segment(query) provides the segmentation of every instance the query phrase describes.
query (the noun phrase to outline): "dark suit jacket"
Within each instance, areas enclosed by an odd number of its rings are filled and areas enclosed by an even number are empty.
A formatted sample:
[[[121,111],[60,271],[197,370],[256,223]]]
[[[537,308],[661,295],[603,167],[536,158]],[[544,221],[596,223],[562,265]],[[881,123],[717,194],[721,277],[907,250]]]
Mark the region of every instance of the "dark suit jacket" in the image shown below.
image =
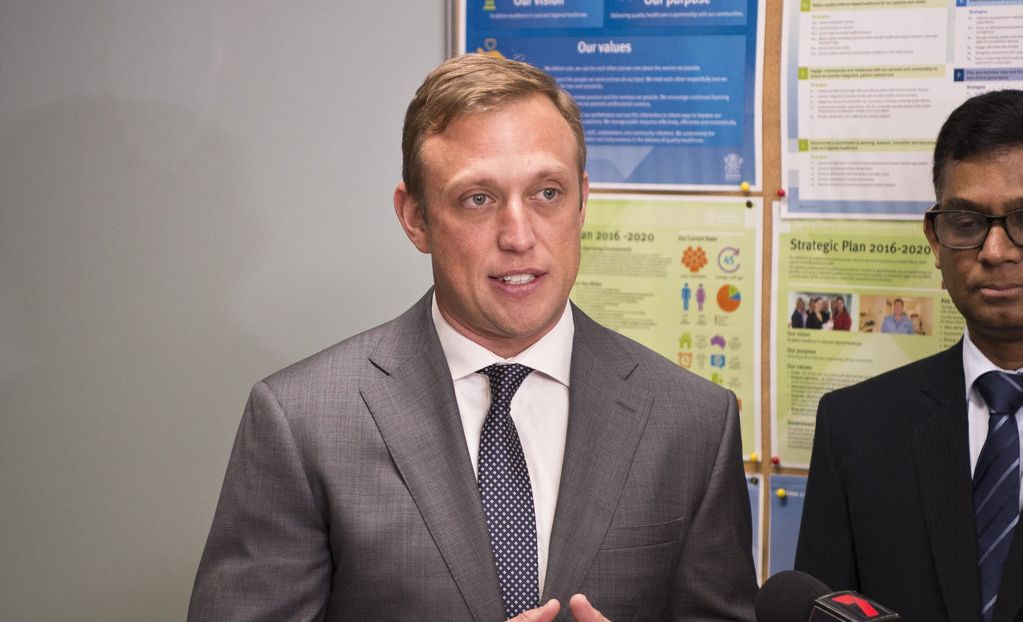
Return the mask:
[[[973,507],[961,343],[946,351],[821,398],[795,565],[796,569],[812,574],[835,590],[854,589],[894,609],[910,622],[980,622],[979,576]],[[994,612],[994,622],[1023,621],[1023,535],[1017,527]]]
[[[791,328],[805,328],[805,318],[804,314],[798,310],[794,310],[791,316]]]
[[[356,336],[277,373],[255,386],[243,417],[192,596],[188,620],[403,620],[409,618],[491,621],[503,620],[503,606],[475,477],[465,442],[448,368],[431,320],[429,295],[396,320]],[[565,620],[568,596],[581,591],[612,620],[753,620],[752,603],[757,588],[752,564],[750,514],[743,474],[736,403],[733,394],[684,371],[666,359],[603,327],[575,309],[568,435],[542,602],[554,596],[562,601]]]

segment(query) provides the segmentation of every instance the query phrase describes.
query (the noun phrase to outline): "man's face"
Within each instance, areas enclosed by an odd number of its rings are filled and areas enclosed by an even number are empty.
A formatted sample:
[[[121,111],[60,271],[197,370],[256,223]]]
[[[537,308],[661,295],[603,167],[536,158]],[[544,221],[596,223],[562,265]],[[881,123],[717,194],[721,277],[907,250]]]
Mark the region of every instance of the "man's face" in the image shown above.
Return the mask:
[[[576,142],[568,125],[548,98],[538,95],[486,113],[471,114],[455,119],[442,133],[429,136],[422,144],[421,155],[424,171],[425,220],[418,204],[400,184],[395,194],[395,208],[407,234],[419,250],[432,255],[436,300],[443,315],[460,333],[503,357],[517,354],[548,332],[560,319],[579,268],[581,230],[589,181],[578,172]]]
[[[900,317],[903,314],[904,304],[902,301],[897,300],[893,302],[893,312],[896,317]]]
[[[965,319],[971,335],[976,343],[1023,339],[1023,249],[1014,245],[1000,225],[992,226],[982,247],[970,250],[951,250],[938,245],[930,223],[925,222],[925,231],[936,258],[936,265],[941,271],[945,288]],[[945,165],[943,182],[938,199],[942,208],[971,210],[991,215],[1000,215],[1023,208],[1023,148],[1015,148],[1007,151],[950,162]]]

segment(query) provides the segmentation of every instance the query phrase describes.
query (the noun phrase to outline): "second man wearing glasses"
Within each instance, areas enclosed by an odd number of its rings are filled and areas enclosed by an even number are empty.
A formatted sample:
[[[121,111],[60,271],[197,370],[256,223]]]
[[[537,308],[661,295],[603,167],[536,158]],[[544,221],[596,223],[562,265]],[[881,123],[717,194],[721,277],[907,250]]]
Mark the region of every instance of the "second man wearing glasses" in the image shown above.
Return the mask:
[[[946,290],[967,323],[962,341],[945,352],[824,396],[820,402],[804,512],[795,563],[797,569],[811,573],[836,590],[856,589],[895,609],[907,621],[1008,622],[1023,620],[1023,531],[1018,526],[1023,497],[1020,490],[1020,442],[1023,412],[1023,284],[1023,91],[999,91],[973,97],[953,112],[942,128],[935,145],[933,179],[937,202],[923,224]]]

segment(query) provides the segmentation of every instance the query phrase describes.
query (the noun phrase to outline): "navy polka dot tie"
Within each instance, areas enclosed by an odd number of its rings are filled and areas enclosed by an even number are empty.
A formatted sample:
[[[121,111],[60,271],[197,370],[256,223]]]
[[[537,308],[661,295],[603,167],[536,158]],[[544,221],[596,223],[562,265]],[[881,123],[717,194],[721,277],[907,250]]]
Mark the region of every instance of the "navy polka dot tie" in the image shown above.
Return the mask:
[[[522,364],[492,365],[479,371],[489,377],[491,389],[491,405],[481,433],[478,482],[507,617],[511,618],[538,605],[538,572],[536,527],[534,505],[528,471],[516,428],[510,416],[510,402],[523,380],[534,370]]]
[[[990,412],[988,434],[975,467],[973,481],[973,493],[978,541],[979,565],[981,580],[982,620],[991,622],[1004,564],[1020,514],[1020,444],[1015,414],[1023,404],[1023,375],[994,371],[983,374],[974,383],[987,404]]]

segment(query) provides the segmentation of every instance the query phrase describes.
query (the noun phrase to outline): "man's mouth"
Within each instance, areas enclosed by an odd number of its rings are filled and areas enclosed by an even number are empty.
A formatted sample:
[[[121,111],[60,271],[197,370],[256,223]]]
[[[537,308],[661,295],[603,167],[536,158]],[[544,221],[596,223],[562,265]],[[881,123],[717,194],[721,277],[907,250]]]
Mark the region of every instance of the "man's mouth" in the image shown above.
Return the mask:
[[[507,275],[500,278],[505,283],[511,285],[523,285],[532,281],[537,277],[531,274],[514,274],[512,275]]]

